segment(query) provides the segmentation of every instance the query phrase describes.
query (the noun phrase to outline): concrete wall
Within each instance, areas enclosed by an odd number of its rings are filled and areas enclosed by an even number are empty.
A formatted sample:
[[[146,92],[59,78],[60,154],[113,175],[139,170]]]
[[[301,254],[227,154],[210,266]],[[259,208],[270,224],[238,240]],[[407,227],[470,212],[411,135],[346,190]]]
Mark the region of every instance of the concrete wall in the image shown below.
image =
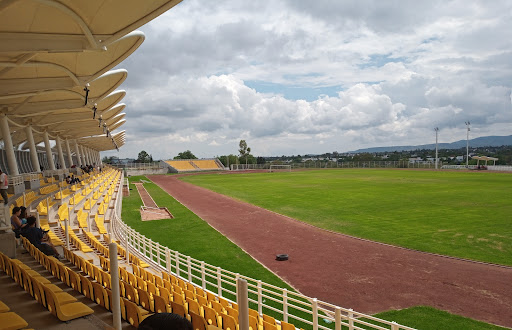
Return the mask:
[[[168,168],[152,169],[144,169],[140,168],[140,169],[135,168],[131,169],[126,167],[125,172],[125,176],[129,177],[130,176],[146,175],[157,174],[167,174],[168,172]]]

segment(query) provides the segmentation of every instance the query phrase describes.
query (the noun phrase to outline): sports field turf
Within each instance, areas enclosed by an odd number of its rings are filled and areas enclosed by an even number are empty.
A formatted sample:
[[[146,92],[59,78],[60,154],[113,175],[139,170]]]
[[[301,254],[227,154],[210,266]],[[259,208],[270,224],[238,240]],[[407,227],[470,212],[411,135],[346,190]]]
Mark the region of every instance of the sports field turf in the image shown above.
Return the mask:
[[[503,173],[365,169],[334,169],[291,172],[238,174],[229,175],[213,174],[182,177],[183,180],[311,224],[317,227],[368,239],[419,250],[499,264],[512,265],[512,174]]]
[[[277,286],[292,289],[280,279],[215,230],[154,184],[150,183],[144,185],[158,205],[168,207],[176,218],[172,220],[162,220],[141,222],[139,208],[143,204],[133,184],[130,184],[131,189],[131,196],[123,198],[123,211],[122,215],[123,221],[137,231],[166,246],[198,259],[220,267],[252,277]],[[388,311],[374,316],[391,321],[396,321],[401,324],[427,330],[448,329],[503,329],[491,325],[441,311],[428,307],[416,307],[408,309]],[[130,182],[137,181],[145,177],[131,177]],[[306,329],[311,327],[298,324]],[[333,328],[333,324],[324,324]]]

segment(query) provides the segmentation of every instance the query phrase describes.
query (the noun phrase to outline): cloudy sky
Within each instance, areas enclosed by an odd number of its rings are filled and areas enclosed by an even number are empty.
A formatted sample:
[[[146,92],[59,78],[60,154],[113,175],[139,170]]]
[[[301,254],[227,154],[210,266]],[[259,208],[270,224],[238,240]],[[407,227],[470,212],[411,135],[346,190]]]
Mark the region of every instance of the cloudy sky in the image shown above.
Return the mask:
[[[127,143],[117,152],[104,154],[135,158],[144,149],[156,159],[169,159],[188,149],[201,158],[237,152],[239,140],[245,139],[255,156],[283,155],[348,151],[366,147],[435,143],[434,127],[439,127],[439,142],[451,142],[466,138],[465,120],[471,122],[470,137],[512,134],[512,1],[461,1],[299,0],[186,0],[141,29],[147,35],[144,44],[119,66],[128,69],[129,75],[122,88],[126,90],[126,119]]]

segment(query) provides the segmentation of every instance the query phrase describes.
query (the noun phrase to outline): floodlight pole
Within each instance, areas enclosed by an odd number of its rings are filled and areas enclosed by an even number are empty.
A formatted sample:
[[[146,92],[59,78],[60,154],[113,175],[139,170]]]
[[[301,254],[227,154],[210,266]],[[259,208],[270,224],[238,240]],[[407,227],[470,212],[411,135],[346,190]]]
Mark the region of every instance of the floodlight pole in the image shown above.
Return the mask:
[[[466,152],[467,150],[466,161],[466,168],[469,168],[469,140],[470,122],[468,121],[466,122],[465,122],[467,129],[467,145]]]
[[[436,133],[436,145],[435,162],[435,168],[437,171],[438,167],[438,133],[439,129],[440,128],[436,127],[434,129]]]

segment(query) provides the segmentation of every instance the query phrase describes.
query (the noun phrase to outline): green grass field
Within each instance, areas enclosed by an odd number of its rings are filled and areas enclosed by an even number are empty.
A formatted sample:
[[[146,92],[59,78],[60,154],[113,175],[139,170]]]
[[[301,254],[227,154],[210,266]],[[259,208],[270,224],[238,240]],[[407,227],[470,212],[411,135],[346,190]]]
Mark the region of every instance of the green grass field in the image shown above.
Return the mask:
[[[504,173],[360,169],[335,169],[329,170],[270,173],[259,173],[224,175],[214,174],[182,177],[183,180],[311,224],[318,227],[363,238],[424,251],[506,265],[512,265],[512,175]]]
[[[168,207],[176,218],[172,220],[161,220],[142,222],[140,218],[139,207],[143,204],[133,184],[130,185],[132,195],[123,198],[123,206],[122,217],[124,222],[134,229],[161,244],[175,250],[211,264],[281,287],[291,289],[288,285],[219,233],[153,183],[144,185],[158,205]],[[399,311],[394,310],[374,315],[377,317],[424,330],[451,329],[472,329],[476,330],[493,329],[503,329],[491,325],[441,311],[428,307],[416,307]],[[136,181],[144,177],[131,177],[130,182]],[[311,327],[300,325],[307,329]]]

